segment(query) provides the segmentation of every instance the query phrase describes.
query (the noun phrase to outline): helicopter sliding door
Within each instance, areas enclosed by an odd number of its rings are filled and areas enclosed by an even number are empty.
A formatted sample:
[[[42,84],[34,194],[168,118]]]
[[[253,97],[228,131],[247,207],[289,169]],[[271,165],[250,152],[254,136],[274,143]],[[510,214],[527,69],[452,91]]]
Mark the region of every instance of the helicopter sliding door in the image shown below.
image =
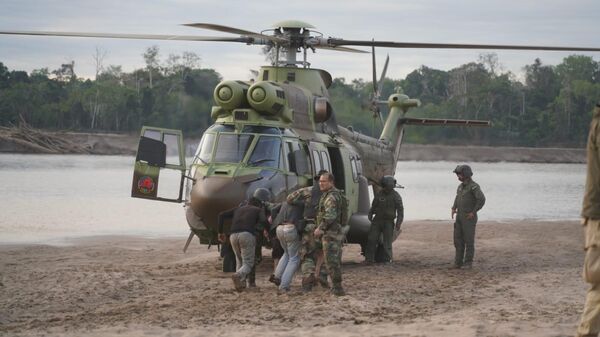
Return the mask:
[[[185,172],[186,168],[183,144],[183,138],[180,130],[175,130],[151,127],[144,126],[141,131],[141,135],[135,162],[131,193],[132,197],[172,202],[182,202],[183,183],[185,178]],[[177,194],[177,190],[169,189],[169,185],[165,186],[161,189],[159,194],[159,177],[162,169],[176,170],[180,171],[179,186],[178,196],[167,198],[162,196],[169,194]],[[170,177],[176,182],[178,177]]]

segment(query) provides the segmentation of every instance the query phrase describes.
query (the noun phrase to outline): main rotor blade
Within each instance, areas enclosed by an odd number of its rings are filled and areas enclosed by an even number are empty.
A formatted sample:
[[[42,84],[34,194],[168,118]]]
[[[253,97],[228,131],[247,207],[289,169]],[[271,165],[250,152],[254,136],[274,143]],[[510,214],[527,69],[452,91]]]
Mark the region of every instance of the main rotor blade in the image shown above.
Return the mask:
[[[407,118],[401,118],[399,121],[400,124],[413,125],[429,125],[427,126],[436,125],[458,126],[475,127],[491,127],[492,125],[491,121],[481,120],[474,120],[452,119],[444,119],[422,118]]]
[[[260,39],[265,39],[277,43],[281,44],[285,44],[289,43],[289,40],[284,38],[266,35],[250,31],[240,29],[232,27],[214,24],[204,23],[191,23],[182,25],[197,28],[201,28],[211,30],[224,32],[243,35]]]
[[[329,46],[317,45],[312,47],[315,47],[313,48],[329,50],[346,52],[359,53],[369,53],[369,52],[357,49],[347,47],[335,46]]]
[[[139,34],[98,33],[72,32],[34,31],[0,31],[0,34],[13,35],[44,36],[80,37],[105,38],[134,39],[166,40],[187,41],[202,41],[225,42],[238,42],[254,44],[266,44],[261,42],[249,37],[236,37],[232,38],[224,37],[209,37],[197,36],[175,35],[161,35]]]
[[[346,45],[359,46],[371,46],[395,48],[406,48],[429,49],[484,49],[507,50],[536,50],[559,51],[600,51],[600,48],[584,47],[543,46],[513,45],[474,44],[459,44],[437,43],[424,43],[404,42],[382,41],[354,40],[348,40],[329,38],[331,39],[324,39],[328,45],[335,46],[342,46]]]

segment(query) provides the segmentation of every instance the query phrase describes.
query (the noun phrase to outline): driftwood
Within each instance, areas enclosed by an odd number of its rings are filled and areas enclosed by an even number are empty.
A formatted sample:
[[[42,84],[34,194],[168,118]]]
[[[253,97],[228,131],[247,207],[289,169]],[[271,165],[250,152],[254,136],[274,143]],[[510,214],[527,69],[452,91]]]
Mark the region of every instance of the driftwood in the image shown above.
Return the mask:
[[[6,142],[10,142],[32,153],[67,154],[90,154],[94,151],[88,146],[75,142],[69,140],[59,133],[43,131],[31,127],[22,121],[18,127],[0,127],[0,141]]]

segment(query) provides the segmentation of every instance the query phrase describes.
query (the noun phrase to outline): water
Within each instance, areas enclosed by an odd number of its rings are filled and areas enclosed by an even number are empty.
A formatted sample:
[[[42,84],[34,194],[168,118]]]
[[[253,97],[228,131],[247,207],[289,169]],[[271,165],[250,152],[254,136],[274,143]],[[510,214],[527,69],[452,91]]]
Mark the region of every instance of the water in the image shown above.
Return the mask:
[[[189,234],[182,204],[149,201],[130,197],[132,174],[133,158],[120,156],[30,155],[0,154],[0,243],[59,243],[66,238],[96,235],[141,235],[150,237],[183,236]],[[585,177],[585,165],[573,164],[474,163],[473,167],[475,174],[474,178],[481,186],[487,198],[486,205],[480,213],[480,220],[549,219],[557,220],[576,219],[579,215]],[[400,162],[396,174],[399,183],[407,187],[400,191],[404,201],[406,220],[428,219],[449,220],[450,210],[458,183],[452,171],[457,163],[439,162]],[[158,192],[174,198],[178,186],[177,172],[169,176],[161,176]]]

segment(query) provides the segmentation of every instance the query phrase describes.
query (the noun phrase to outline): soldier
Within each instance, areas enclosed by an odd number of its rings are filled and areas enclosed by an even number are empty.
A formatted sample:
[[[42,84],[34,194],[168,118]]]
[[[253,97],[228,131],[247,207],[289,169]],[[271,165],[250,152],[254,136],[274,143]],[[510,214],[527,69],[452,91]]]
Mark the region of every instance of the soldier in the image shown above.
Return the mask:
[[[455,259],[453,268],[472,268],[472,264],[474,255],[474,245],[476,224],[478,219],[477,213],[483,206],[485,202],[485,197],[479,185],[472,180],[473,173],[469,165],[458,165],[453,171],[461,182],[457,189],[457,193],[451,211],[451,216],[453,220],[456,213],[456,220],[454,224],[454,243],[456,251]]]
[[[256,233],[260,233],[266,221],[264,210],[261,207],[261,201],[254,197],[250,197],[247,204],[220,213],[218,217],[219,232],[218,233],[219,241],[225,242],[225,235],[223,231],[223,226],[225,219],[232,218],[232,222],[230,230],[230,235],[229,239],[237,261],[237,271],[232,277],[235,289],[241,292],[246,286],[246,279],[253,269],[255,262]]]
[[[332,293],[337,296],[344,296],[345,292],[342,286],[341,259],[342,249],[342,243],[344,236],[342,226],[340,223],[343,202],[341,192],[334,187],[334,176],[330,173],[323,173],[319,179],[319,184],[320,188],[323,193],[319,201],[317,216],[316,221],[317,227],[314,232],[315,237],[322,237],[322,241],[325,264],[332,281]]]
[[[594,114],[591,122],[587,145],[587,176],[583,202],[582,214],[585,236],[585,243],[584,248],[586,252],[584,261],[583,276],[584,280],[592,285],[587,294],[586,300],[580,323],[577,329],[577,336],[581,337],[596,336],[600,333],[600,104],[596,104]]]
[[[322,170],[314,177],[314,185],[299,189],[289,194],[286,201],[291,204],[304,206],[304,212],[303,216],[304,226],[302,233],[300,253],[301,262],[302,284],[303,291],[307,292],[311,290],[317,281],[315,275],[319,276],[318,282],[324,287],[328,287],[326,268],[320,268],[323,260],[322,244],[320,238],[314,238],[314,231],[316,227],[315,221],[318,203],[322,194],[318,182],[320,176],[328,171]]]
[[[374,198],[368,217],[371,222],[371,226],[369,231],[367,247],[365,253],[365,263],[370,264],[375,262],[375,253],[379,240],[381,234],[383,234],[383,242],[384,256],[383,261],[387,263],[391,263],[393,258],[392,245],[394,230],[399,231],[403,220],[404,210],[402,200],[398,192],[395,191],[396,181],[394,177],[389,175],[382,177],[381,182],[382,189]]]

